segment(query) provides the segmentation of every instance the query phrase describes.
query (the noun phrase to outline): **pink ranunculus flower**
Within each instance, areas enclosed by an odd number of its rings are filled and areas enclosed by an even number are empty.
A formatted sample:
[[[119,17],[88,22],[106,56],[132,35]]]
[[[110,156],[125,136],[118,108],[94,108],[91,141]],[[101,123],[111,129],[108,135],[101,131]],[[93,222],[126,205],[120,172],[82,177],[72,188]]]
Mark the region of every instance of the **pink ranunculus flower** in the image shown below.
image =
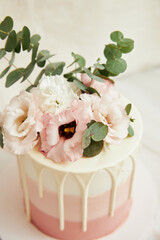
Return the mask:
[[[108,126],[108,131],[107,135],[104,140],[104,142],[111,144],[120,144],[124,138],[126,138],[128,134],[128,129],[130,121],[129,118],[126,113],[124,106],[121,104],[120,99],[117,99],[111,100],[110,96],[106,93],[101,96],[101,98],[96,95],[83,94],[80,96],[84,102],[88,103],[90,102],[93,115],[93,119],[98,122],[102,122],[104,124]]]
[[[19,95],[12,98],[9,104],[0,114],[0,125],[2,128],[4,140],[4,147],[9,151],[15,154],[23,154],[29,151],[37,144],[38,140],[38,132],[41,131],[42,125],[40,121],[39,120],[41,116],[41,113],[37,107],[37,104],[35,99],[33,95],[23,90],[22,90]]]
[[[102,94],[107,93],[110,98],[113,99],[119,98],[120,95],[119,94],[116,89],[114,85],[111,81],[104,79],[104,82],[99,82],[95,80],[90,78],[87,74],[83,73],[85,74],[81,74],[81,81],[87,86],[89,86],[96,89],[99,93],[100,95],[104,95]]]
[[[86,124],[91,121],[91,116],[87,108],[81,100],[75,99],[72,104],[70,109],[62,112],[56,115],[49,113],[42,116],[43,129],[40,134],[41,140],[41,146],[39,150],[47,157],[51,159],[56,162],[70,161],[74,162],[83,156],[82,140],[83,134],[86,128]]]

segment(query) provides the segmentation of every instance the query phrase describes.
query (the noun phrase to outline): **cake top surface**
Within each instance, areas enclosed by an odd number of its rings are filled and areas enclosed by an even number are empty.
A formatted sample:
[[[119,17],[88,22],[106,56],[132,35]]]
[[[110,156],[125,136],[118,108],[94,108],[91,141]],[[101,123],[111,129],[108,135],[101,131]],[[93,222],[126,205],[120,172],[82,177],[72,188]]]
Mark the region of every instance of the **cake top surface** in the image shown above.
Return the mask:
[[[45,167],[47,167],[54,170],[65,172],[81,173],[94,172],[105,168],[112,167],[113,167],[124,160],[128,157],[134,153],[134,152],[139,146],[141,140],[143,129],[142,120],[140,115],[135,106],[133,104],[132,113],[136,120],[135,120],[133,124],[134,132],[134,136],[126,138],[123,141],[120,145],[111,145],[109,149],[107,149],[107,151],[102,150],[99,154],[93,157],[83,157],[79,159],[80,160],[74,162],[70,162],[56,163],[49,159],[48,159],[35,148],[27,154],[32,158],[32,159],[40,164]],[[127,98],[121,97],[121,99],[124,104],[128,102]]]

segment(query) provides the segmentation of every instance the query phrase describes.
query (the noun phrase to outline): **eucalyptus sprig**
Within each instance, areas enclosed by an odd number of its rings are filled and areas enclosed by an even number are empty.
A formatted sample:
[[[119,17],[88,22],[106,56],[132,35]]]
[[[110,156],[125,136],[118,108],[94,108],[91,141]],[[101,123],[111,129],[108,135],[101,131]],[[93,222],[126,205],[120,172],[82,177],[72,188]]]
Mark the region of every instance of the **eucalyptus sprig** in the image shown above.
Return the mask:
[[[105,45],[104,52],[103,50],[106,61],[104,63],[100,63],[100,58],[97,59],[96,63],[91,66],[87,68],[85,67],[86,63],[85,59],[81,55],[73,53],[72,54],[73,58],[74,56],[74,60],[68,67],[72,67],[74,63],[78,63],[78,67],[67,73],[63,75],[69,82],[73,82],[82,90],[84,91],[84,87],[86,92],[88,90],[87,89],[84,85],[81,89],[82,83],[80,87],[80,84],[76,81],[80,81],[80,79],[77,79],[77,73],[86,73],[90,78],[100,82],[105,82],[103,81],[108,80],[114,83],[114,80],[110,77],[114,77],[125,71],[127,67],[127,65],[126,61],[122,58],[122,54],[125,54],[131,52],[134,47],[134,42],[133,40],[128,38],[124,38],[124,34],[119,31],[115,31],[111,33],[110,37],[111,39],[114,43],[112,43]],[[95,93],[94,91],[91,93]]]
[[[19,80],[21,80],[21,83],[27,80],[30,85],[27,89],[28,92],[32,88],[37,86],[43,74],[48,75],[59,75],[62,73],[65,63],[63,62],[52,62],[48,60],[56,54],[52,54],[47,50],[39,50],[39,42],[41,38],[38,34],[31,35],[29,28],[26,26],[23,27],[22,30],[17,33],[13,28],[14,24],[13,19],[8,15],[0,24],[0,39],[5,41],[4,48],[0,48],[0,59],[4,58],[8,61],[8,65],[0,74],[0,78],[4,77],[7,74],[5,86],[8,88],[9,87]],[[31,52],[31,59],[29,63],[26,67],[17,67],[14,63],[16,54],[18,54],[22,51],[26,51]],[[31,83],[28,78],[34,70],[35,66],[43,68],[37,77],[34,83]],[[10,72],[11,66],[16,69]],[[10,59],[5,55],[11,54]],[[46,61],[48,63],[46,66]]]

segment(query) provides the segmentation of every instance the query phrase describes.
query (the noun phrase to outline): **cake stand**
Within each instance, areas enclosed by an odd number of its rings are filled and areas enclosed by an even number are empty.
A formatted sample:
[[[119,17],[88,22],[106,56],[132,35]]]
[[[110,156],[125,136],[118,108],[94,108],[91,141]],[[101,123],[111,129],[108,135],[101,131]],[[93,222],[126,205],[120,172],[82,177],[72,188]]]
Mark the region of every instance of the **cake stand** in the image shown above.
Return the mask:
[[[31,224],[27,222],[25,216],[22,201],[22,193],[19,184],[18,174],[16,162],[12,161],[10,165],[5,170],[1,171],[0,178],[0,240],[32,240],[30,239],[39,240],[53,240],[53,238],[47,236],[42,233],[38,230]],[[146,240],[151,233],[153,227],[154,217],[157,205],[156,198],[156,191],[150,175],[149,173],[140,161],[137,166],[136,177],[133,194],[134,198],[130,216],[124,224],[118,229],[113,233],[106,237],[100,239],[103,240],[121,240],[119,239],[128,240],[136,240],[134,239],[142,240]]]

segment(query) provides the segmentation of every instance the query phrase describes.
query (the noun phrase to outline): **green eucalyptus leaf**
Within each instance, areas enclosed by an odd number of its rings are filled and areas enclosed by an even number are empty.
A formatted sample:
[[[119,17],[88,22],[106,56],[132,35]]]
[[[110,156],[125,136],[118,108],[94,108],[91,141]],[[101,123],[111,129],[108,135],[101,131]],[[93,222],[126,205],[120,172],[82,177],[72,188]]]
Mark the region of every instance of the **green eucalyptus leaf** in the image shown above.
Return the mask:
[[[40,35],[36,34],[34,34],[31,38],[30,40],[31,44],[35,45],[36,44],[40,41],[41,38]]]
[[[13,26],[13,19],[9,16],[5,17],[5,18],[0,24],[0,37],[1,39],[5,39],[10,31],[12,30]],[[6,33],[3,33],[4,31]],[[2,30],[3,32],[1,32]]]
[[[128,115],[129,115],[132,107],[132,104],[127,104],[125,108],[125,110],[127,114]]]
[[[45,72],[45,69],[42,69],[40,73],[38,75],[34,83],[35,88],[39,83],[40,80]]]
[[[2,149],[4,146],[3,137],[2,128],[0,126],[0,145]]]
[[[15,31],[13,29],[9,34],[5,45],[5,49],[7,52],[11,52],[12,50],[16,48],[17,42],[17,36]]]
[[[84,67],[86,63],[85,59],[80,55],[78,54],[76,54],[72,52],[72,55],[77,63],[78,63],[79,67]]]
[[[23,78],[21,82],[25,81],[30,75],[32,72],[35,66],[36,61],[31,61],[33,62],[30,62],[28,66],[24,69]]]
[[[36,58],[39,45],[39,43],[37,43],[33,46],[32,51],[32,60],[33,62]]]
[[[41,50],[38,54],[37,59],[37,63],[43,62],[55,55],[56,54],[49,54],[51,53],[47,50]]]
[[[2,71],[0,75],[0,79],[4,76],[5,76],[6,73],[10,70],[11,66],[10,64],[9,66],[8,66]]]
[[[99,93],[96,89],[91,87],[87,87],[87,91],[91,94],[97,93],[96,94],[100,97],[101,97]]]
[[[22,32],[22,45],[23,51],[27,50],[29,48],[30,44],[30,29],[29,31],[28,27],[24,26]]]
[[[96,122],[92,124],[89,128],[91,135],[91,137],[94,141],[98,142],[104,139],[106,136],[108,132],[108,128],[106,124],[105,126],[104,124],[100,122]]]
[[[110,36],[111,40],[115,42],[117,42],[121,41],[124,37],[123,33],[119,31],[115,31],[111,33]]]
[[[134,44],[134,41],[133,40],[128,38],[125,38],[123,39],[119,42],[117,43],[119,47],[125,47],[123,48],[129,47],[129,46]]]
[[[84,149],[83,156],[88,157],[92,157],[98,155],[101,151],[103,147],[103,141],[96,142],[91,139],[91,141],[90,145],[86,148]]]
[[[131,44],[127,47],[120,47],[120,50],[121,52],[126,54],[127,53],[128,53],[132,51],[134,47],[134,44]]]
[[[121,58],[122,54],[121,52],[115,44],[108,44],[107,46],[106,44],[104,51],[104,55],[108,60],[111,59],[117,59]]]
[[[9,62],[10,67],[13,63],[15,59],[15,52],[13,50],[11,57],[10,61]]]
[[[82,147],[83,149],[87,148],[90,144],[91,143],[90,130],[87,128],[84,133],[83,136],[82,143]]]
[[[87,91],[87,86],[84,85],[80,80],[76,79],[73,81],[75,83],[77,87],[81,89],[83,91]]]
[[[84,72],[92,79],[93,79],[100,82],[104,82],[105,81],[101,78],[95,75],[88,69],[84,67],[83,68]]]
[[[128,136],[130,137],[134,136],[134,131],[131,125],[129,125],[128,130]]]
[[[17,44],[15,50],[16,53],[19,53],[21,50],[21,45],[22,35],[22,31],[19,31],[17,34]]]
[[[127,66],[127,64],[125,60],[123,59],[114,59],[116,60],[109,59],[111,60],[107,60],[106,67],[106,69],[110,72],[114,74],[118,74],[117,75],[120,73],[124,72],[126,70]]]
[[[82,72],[82,68],[80,67],[78,68],[77,68],[72,71],[70,71],[70,72],[63,75],[65,78],[69,78],[70,77],[75,73],[81,73]]]
[[[6,52],[4,48],[0,49],[0,60],[6,53]]]
[[[21,68],[17,69],[9,73],[7,77],[5,87],[7,88],[14,84],[16,82],[23,77],[23,76],[25,69],[24,68]]]
[[[65,62],[51,62],[53,63],[49,63],[46,67],[45,71],[45,75],[50,75],[54,76],[57,75],[61,75],[61,74],[63,71],[64,65],[65,67]]]
[[[94,66],[96,68],[101,69],[99,70],[104,70],[105,68],[105,66],[99,63],[95,63]]]

